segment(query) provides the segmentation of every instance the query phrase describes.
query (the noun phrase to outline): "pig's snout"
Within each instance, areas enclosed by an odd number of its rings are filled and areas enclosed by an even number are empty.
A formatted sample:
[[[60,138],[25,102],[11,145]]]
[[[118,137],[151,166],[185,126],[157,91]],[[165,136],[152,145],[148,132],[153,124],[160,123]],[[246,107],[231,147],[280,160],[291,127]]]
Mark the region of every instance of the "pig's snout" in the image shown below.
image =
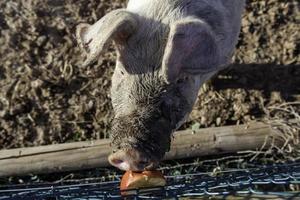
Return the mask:
[[[134,149],[130,149],[128,150],[120,150],[115,153],[111,154],[108,158],[110,164],[122,170],[127,171],[129,170],[136,171],[150,170],[153,169],[157,166],[158,162],[151,159],[144,154]]]

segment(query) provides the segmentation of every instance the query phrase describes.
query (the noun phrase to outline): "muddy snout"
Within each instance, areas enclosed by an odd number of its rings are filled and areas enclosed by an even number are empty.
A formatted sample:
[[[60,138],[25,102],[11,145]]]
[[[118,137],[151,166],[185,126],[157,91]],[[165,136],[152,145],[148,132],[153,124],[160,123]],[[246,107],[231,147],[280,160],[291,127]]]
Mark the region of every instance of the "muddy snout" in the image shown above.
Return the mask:
[[[119,150],[113,154],[109,155],[108,159],[111,165],[112,165],[122,170],[127,171],[129,170],[134,171],[139,171],[155,169],[158,165],[158,161],[156,161],[147,156],[143,153],[134,149],[130,149],[128,150]]]

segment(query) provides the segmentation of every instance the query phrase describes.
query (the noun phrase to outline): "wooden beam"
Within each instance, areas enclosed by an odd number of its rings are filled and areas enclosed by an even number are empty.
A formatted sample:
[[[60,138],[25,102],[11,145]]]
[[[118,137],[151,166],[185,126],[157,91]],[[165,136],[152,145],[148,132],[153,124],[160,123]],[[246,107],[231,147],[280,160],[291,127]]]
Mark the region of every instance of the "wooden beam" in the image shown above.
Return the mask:
[[[34,174],[69,171],[109,166],[107,158],[110,152],[109,140],[105,139],[103,140],[58,144],[28,148],[24,148],[5,150],[0,151],[0,177],[24,175],[33,173]],[[190,130],[179,131],[174,134],[170,152],[167,153],[164,159],[169,160],[210,155],[214,155],[226,153],[230,153],[247,150],[255,150],[261,147],[264,143],[267,136],[274,133],[270,126],[263,123],[258,122],[247,125],[230,126],[200,129],[194,132]]]

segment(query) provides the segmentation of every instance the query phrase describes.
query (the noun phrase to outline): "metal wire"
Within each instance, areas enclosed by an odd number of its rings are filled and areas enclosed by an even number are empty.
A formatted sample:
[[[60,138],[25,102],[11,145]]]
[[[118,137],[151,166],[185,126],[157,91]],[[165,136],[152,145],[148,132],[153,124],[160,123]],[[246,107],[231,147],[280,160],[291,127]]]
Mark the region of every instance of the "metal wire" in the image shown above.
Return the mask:
[[[48,184],[16,185],[0,186],[0,200],[8,200],[29,199],[39,200],[72,199],[78,200],[87,199],[110,199],[114,200],[121,199],[177,199],[187,197],[206,197],[210,196],[221,197],[225,197],[230,195],[239,196],[257,196],[263,199],[274,196],[286,199],[300,199],[300,163],[285,164],[268,166],[261,166],[256,168],[246,169],[239,169],[226,171],[222,171],[210,173],[202,173],[188,174],[176,176],[167,176],[167,186],[163,187],[142,189],[138,190],[130,190],[126,191],[127,196],[121,196],[119,185],[119,180],[107,182],[91,181],[82,180],[71,183],[64,183],[64,182]]]

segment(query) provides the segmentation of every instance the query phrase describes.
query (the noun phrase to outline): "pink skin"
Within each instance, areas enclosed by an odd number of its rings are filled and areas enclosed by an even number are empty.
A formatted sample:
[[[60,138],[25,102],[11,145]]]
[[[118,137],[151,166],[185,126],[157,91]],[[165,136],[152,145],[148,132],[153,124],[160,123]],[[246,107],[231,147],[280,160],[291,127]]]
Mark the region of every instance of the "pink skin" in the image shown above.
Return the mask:
[[[128,149],[130,150],[120,150],[115,153],[111,154],[108,158],[110,164],[124,171],[132,170],[133,171],[140,171],[152,169],[156,167],[158,163],[158,161],[145,159],[145,155],[144,157],[139,151],[132,149]]]

